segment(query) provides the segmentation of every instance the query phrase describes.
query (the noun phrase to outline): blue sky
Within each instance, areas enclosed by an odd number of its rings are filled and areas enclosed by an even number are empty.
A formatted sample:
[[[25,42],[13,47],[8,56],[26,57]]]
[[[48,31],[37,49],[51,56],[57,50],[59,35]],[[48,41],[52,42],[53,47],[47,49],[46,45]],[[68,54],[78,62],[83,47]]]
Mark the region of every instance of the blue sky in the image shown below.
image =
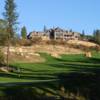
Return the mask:
[[[22,26],[26,26],[28,32],[35,30],[43,31],[43,27],[45,24],[47,28],[54,27],[52,26],[56,27],[58,26],[65,29],[71,29],[75,31],[80,32],[84,29],[86,34],[90,34],[92,33],[94,29],[100,29],[100,0],[15,0],[15,1],[17,5],[17,11],[19,14],[19,20],[18,18],[19,26],[19,30]],[[2,13],[4,10],[4,1],[6,0],[0,0],[0,18],[2,18]]]

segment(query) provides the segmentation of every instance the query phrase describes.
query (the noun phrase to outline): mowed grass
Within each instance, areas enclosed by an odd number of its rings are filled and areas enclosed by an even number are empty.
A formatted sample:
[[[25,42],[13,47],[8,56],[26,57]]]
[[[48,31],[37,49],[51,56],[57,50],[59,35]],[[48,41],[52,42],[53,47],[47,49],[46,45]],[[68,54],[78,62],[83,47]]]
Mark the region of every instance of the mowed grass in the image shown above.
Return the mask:
[[[42,63],[17,63],[11,64],[11,66],[16,68],[17,70],[15,72],[11,73],[0,72],[0,83],[17,82],[33,82],[45,80],[51,81],[58,80],[60,74],[76,72],[84,72],[84,70],[87,69],[89,70],[85,71],[85,72],[89,72],[95,68],[100,68],[100,56],[99,52],[98,54],[95,53],[92,58],[86,58],[83,54],[75,55],[76,54],[72,55],[62,55],[61,58],[55,58],[48,54],[43,53],[39,54],[46,59],[46,62]]]
[[[41,98],[45,96],[49,98],[46,100],[49,100],[50,95],[52,97],[60,99],[58,100],[63,100],[64,97],[68,99],[68,100],[72,100],[68,98],[74,98],[73,100],[96,100],[100,100],[100,57],[100,53],[93,53],[93,57],[91,58],[87,58],[82,54],[65,55],[61,55],[61,58],[55,58],[48,54],[42,53],[39,54],[47,60],[43,63],[14,63],[9,65],[17,69],[15,72],[10,73],[0,72],[0,96],[12,96],[12,98],[21,98],[21,100],[23,100],[22,96],[23,97],[27,98],[25,100],[31,96],[31,97],[35,98],[35,96],[42,100],[45,100]],[[34,99],[29,99],[31,100],[33,100]],[[79,99],[74,99],[77,98]]]

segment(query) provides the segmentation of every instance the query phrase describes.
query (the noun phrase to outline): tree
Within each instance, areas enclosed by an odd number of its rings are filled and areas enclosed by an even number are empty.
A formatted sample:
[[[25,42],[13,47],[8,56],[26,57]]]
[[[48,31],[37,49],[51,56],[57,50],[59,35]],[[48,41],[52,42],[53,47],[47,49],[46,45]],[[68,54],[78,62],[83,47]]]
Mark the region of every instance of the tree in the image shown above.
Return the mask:
[[[69,32],[73,32],[71,28],[69,31]]]
[[[96,29],[95,31],[94,29],[93,34],[94,41],[96,41]]]
[[[6,29],[7,27],[7,22],[5,20],[1,19],[0,20],[0,31],[2,29]]]
[[[82,40],[86,40],[87,39],[85,33],[83,29],[82,32],[80,35],[80,39]]]
[[[7,28],[7,22],[5,20],[1,19],[0,20],[0,45],[5,45],[7,42],[7,36],[8,38],[7,34],[8,35],[6,30]]]
[[[4,17],[7,22],[8,27],[7,32],[8,30],[9,36],[10,38],[14,38],[14,34],[16,30],[16,24],[18,24],[17,21],[18,15],[16,11],[16,5],[14,1],[15,0],[5,0],[5,12],[3,14]]]
[[[15,0],[5,0],[5,5],[4,9],[5,7],[5,12],[3,14],[4,17],[7,22],[7,27],[6,32],[8,33],[7,38],[7,61],[6,59],[7,63],[8,68],[9,66],[9,59],[10,51],[9,51],[11,39],[15,38],[14,37],[14,33],[16,32],[16,27],[18,15],[16,11],[16,5],[14,1]]]
[[[43,31],[46,32],[47,30],[46,26],[44,24],[44,28]]]
[[[99,44],[100,44],[100,30],[95,30],[93,34],[95,42]]]
[[[27,37],[27,31],[25,26],[23,27],[22,27],[21,31],[21,35],[22,39],[26,39]]]
[[[83,39],[85,36],[85,32],[86,31],[82,30],[82,35]]]

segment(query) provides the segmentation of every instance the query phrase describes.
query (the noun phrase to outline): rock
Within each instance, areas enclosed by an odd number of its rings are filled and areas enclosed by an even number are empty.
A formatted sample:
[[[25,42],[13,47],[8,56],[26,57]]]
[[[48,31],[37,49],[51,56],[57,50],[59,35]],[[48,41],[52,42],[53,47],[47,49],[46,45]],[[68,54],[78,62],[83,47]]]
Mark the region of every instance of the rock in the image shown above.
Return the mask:
[[[34,53],[30,52],[29,51],[28,55],[34,55]]]
[[[91,58],[92,56],[91,52],[85,52],[85,56]]]
[[[14,52],[17,51],[13,48],[10,48],[9,50],[10,52]]]
[[[4,72],[9,72],[7,68],[5,67],[0,67],[0,70]]]
[[[19,52],[23,52],[22,48],[19,48],[18,52],[19,50]]]
[[[60,58],[59,54],[55,53],[52,53],[51,56],[58,58]]]
[[[22,56],[24,56],[24,54],[22,53],[19,54]]]
[[[30,58],[27,54],[25,57],[26,58]]]
[[[0,70],[4,72],[8,72],[6,73],[10,72],[14,72],[15,70],[15,69],[11,67],[3,66],[4,67],[0,67]]]

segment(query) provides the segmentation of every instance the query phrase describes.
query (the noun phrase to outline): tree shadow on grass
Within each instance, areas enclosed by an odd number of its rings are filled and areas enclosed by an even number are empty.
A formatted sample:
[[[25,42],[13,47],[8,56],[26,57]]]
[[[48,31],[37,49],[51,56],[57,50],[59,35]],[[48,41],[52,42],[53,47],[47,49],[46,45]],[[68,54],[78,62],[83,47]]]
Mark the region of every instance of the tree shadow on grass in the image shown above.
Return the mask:
[[[100,59],[96,58],[86,58],[85,60],[81,59],[79,62],[76,58],[76,60],[68,60],[58,59],[58,58],[56,59],[60,62],[59,63],[55,62],[52,63],[52,62],[47,63],[49,66],[57,68],[61,68],[66,70],[66,73],[65,71],[58,74],[54,74],[58,77],[59,80],[54,85],[53,82],[43,83],[40,82],[33,85],[34,87],[38,87],[43,90],[45,91],[49,91],[44,87],[48,87],[54,89],[55,92],[56,90],[57,95],[61,96],[60,97],[60,100],[82,100],[82,99],[76,99],[77,97],[82,96],[83,96],[87,99],[83,99],[85,100],[100,100]],[[36,71],[34,71],[26,68],[22,69],[25,71],[27,70],[32,73],[27,73],[26,75],[19,77],[22,79],[35,79],[35,77],[38,79],[42,79],[44,78],[41,76],[35,76],[34,72]],[[48,97],[47,96],[42,98],[43,95],[44,97],[44,94],[42,95],[35,93],[34,97],[38,95],[38,96],[35,100],[57,100],[53,98],[51,99]],[[5,75],[2,77],[7,77],[5,76],[17,78],[19,76],[14,75],[8,76],[10,75]],[[32,96],[31,93],[27,95],[28,98]],[[23,95],[25,98],[25,91],[23,91]],[[62,90],[60,90],[61,87],[65,88]],[[50,79],[47,77],[43,79]],[[20,97],[19,93],[17,96]],[[34,100],[34,99],[29,98],[31,99],[29,100]],[[38,72],[39,71],[35,72],[38,73]],[[68,73],[67,71],[68,68]],[[45,72],[44,74],[46,75]],[[53,84],[53,86],[51,85]],[[49,92],[51,92],[50,90]],[[76,96],[76,98],[74,97]]]
[[[90,70],[86,68],[83,69],[79,68],[81,69],[77,71],[72,73],[62,73],[58,74],[58,78],[59,80],[55,83],[57,84],[53,84],[53,82],[41,83],[42,82],[34,84],[33,83],[32,87],[38,88],[46,92],[47,94],[48,92],[52,94],[52,91],[51,91],[45,88],[49,88],[54,89],[55,93],[54,95],[58,95],[60,98],[59,100],[81,100],[83,99],[75,99],[75,97],[72,97],[72,99],[69,99],[67,98],[72,96],[72,94],[76,96],[76,98],[80,96],[84,96],[86,99],[83,100],[87,100],[100,100],[100,70],[98,68],[94,68],[90,69]],[[28,99],[29,98],[34,95],[34,97],[39,96],[36,99],[37,100],[58,100],[56,99],[55,98],[55,96],[52,97],[52,99],[50,99],[51,97],[49,99],[49,96],[45,96],[45,94],[38,94],[38,92],[33,92],[36,94],[31,94],[27,94]],[[24,93],[23,97],[24,97],[27,95],[25,95],[27,91],[25,90],[26,91],[22,91],[23,95]],[[65,90],[63,91],[59,89],[63,86]],[[21,95],[15,93],[17,99],[17,96],[21,97]],[[28,91],[32,90],[33,90],[32,88]],[[34,100],[34,99],[30,99],[30,100]],[[16,91],[16,90],[17,89],[13,90]],[[18,91],[20,90],[19,88]],[[19,92],[21,93],[21,91]],[[12,96],[12,93],[11,94]],[[47,99],[44,99],[45,98]]]
[[[48,70],[38,70],[40,71],[36,70],[37,71],[26,68],[19,68],[17,69],[17,67],[15,66],[9,66],[16,69],[15,71],[13,72],[0,72],[0,77],[9,78],[15,78],[16,81],[16,79],[20,79],[33,80],[40,80],[51,79],[55,79],[55,77],[52,73],[52,75],[48,73],[45,74],[45,72]],[[19,71],[18,72],[19,69],[21,70]],[[6,82],[6,81],[5,80],[5,82]]]
[[[48,64],[53,67],[60,68],[69,69],[68,73],[66,69],[66,74],[65,72],[63,73],[58,74],[58,78],[60,79],[58,83],[59,84],[59,88],[60,87],[64,86],[63,97],[65,96],[65,99],[67,94],[67,97],[69,92],[69,98],[73,93],[74,97],[78,95],[78,96],[80,95],[86,98],[85,100],[100,100],[100,59],[98,58],[89,58],[85,61],[80,61],[82,62],[76,61],[78,62],[74,61],[71,64],[69,61],[60,59],[56,58],[61,62],[59,63]],[[78,100],[77,98],[76,100]]]
[[[20,83],[20,79],[30,80],[34,80],[32,81],[37,80],[42,80],[55,79],[56,77],[52,75],[38,75],[33,73],[29,73],[25,74],[21,73],[14,74],[6,73],[2,72],[4,73],[0,72],[0,77],[7,78],[12,78],[10,79],[14,78],[16,82],[16,78],[17,80],[18,78]],[[5,80],[4,82],[6,82]]]
[[[80,70],[78,70],[75,72],[66,74],[64,73],[59,74],[58,76],[60,80],[59,83],[61,85],[65,88],[66,91],[64,92],[69,91],[69,93],[77,94],[82,95],[86,98],[88,98],[85,100],[100,100],[100,69],[96,68],[89,69],[87,68],[81,69],[80,67]]]
[[[76,63],[72,62],[74,63],[71,63],[67,62],[69,63],[65,62],[63,63],[49,64],[51,66],[59,69],[60,68],[65,69],[67,71],[68,69],[69,73],[71,71],[77,71],[75,72],[79,71],[81,72],[86,69],[86,70],[90,70],[91,72],[92,69],[96,69],[100,70],[100,64],[96,64],[86,63],[88,64],[84,63],[86,64],[82,63],[77,62],[79,63],[74,62]],[[80,69],[81,69],[82,70],[80,70]]]

